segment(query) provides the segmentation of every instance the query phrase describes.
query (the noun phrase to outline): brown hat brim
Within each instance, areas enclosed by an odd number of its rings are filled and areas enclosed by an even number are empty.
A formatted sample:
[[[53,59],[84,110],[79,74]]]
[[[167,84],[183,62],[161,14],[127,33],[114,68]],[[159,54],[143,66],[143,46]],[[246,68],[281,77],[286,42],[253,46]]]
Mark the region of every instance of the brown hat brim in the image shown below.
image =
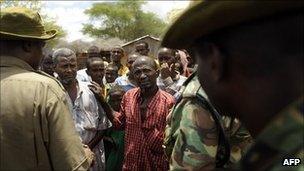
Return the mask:
[[[180,49],[189,47],[196,39],[213,33],[218,30],[233,26],[239,25],[239,24],[257,19],[263,18],[274,15],[292,11],[303,10],[304,2],[302,1],[206,1],[197,4],[193,6],[184,12],[169,28],[163,37],[161,45],[165,47],[174,48]]]
[[[0,40],[34,40],[35,41],[39,40],[44,41],[52,39],[57,35],[58,31],[56,30],[49,30],[51,31],[46,31],[46,34],[42,36],[34,36],[22,35],[16,34],[0,31]]]

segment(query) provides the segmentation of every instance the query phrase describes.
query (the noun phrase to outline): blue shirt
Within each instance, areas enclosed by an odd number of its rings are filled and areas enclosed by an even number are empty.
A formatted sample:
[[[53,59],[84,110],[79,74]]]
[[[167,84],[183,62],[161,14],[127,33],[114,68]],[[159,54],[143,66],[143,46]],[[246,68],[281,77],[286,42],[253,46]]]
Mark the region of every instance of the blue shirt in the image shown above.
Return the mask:
[[[137,87],[129,81],[128,76],[125,75],[123,76],[118,77],[115,81],[116,84],[122,87],[125,91],[126,92],[131,89]]]

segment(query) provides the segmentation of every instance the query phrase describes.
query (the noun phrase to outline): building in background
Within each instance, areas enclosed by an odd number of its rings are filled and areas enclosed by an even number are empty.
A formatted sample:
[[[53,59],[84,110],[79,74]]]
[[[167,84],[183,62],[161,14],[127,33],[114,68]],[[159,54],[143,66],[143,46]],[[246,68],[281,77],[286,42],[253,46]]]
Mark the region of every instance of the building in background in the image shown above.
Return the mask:
[[[125,50],[126,54],[134,53],[135,51],[135,44],[138,42],[144,41],[148,43],[149,45],[150,53],[149,51],[149,56],[153,56],[156,60],[157,56],[157,52],[160,45],[160,39],[158,38],[153,37],[149,35],[147,35],[142,37],[141,37],[134,40],[126,43],[122,45],[122,48]]]

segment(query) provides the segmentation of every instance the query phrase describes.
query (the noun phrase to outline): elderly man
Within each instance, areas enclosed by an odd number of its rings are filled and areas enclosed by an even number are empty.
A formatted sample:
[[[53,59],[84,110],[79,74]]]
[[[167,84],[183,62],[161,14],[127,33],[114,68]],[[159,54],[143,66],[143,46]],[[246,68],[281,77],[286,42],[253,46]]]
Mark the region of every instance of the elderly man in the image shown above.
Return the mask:
[[[175,68],[175,63],[177,62],[176,55],[176,50],[163,47],[159,49],[158,54],[158,60],[160,64],[160,75],[157,80],[157,85],[162,89],[174,96],[177,99],[180,94],[178,91],[179,91],[183,83],[187,78],[181,75],[181,73],[177,72]]]
[[[198,63],[198,73],[199,79],[209,97],[220,113],[233,114],[240,117],[256,140],[243,159],[241,165],[241,170],[294,170],[303,168],[303,165],[285,167],[283,163],[287,158],[300,158],[303,162],[303,112],[303,29],[303,15],[304,5],[303,1],[276,1],[272,2],[262,1],[241,1],[237,2],[219,1],[200,2],[183,14],[173,25],[169,30],[163,40],[163,45],[174,48],[189,48]],[[183,21],[190,21],[186,26]]]
[[[62,85],[52,77],[43,72],[35,71],[37,69],[42,56],[42,48],[45,44],[45,41],[54,38],[57,30],[45,31],[39,14],[29,9],[23,8],[8,8],[6,9],[1,9],[0,18],[0,44],[1,74],[1,113],[0,126],[1,134],[0,157],[0,170],[85,170],[89,168],[91,161],[91,157],[86,157],[85,152],[91,153],[88,149],[84,149],[75,130]]]
[[[135,52],[139,54],[144,56],[148,56],[149,52],[150,51],[149,46],[147,42],[141,41],[142,42],[137,42],[135,45]]]
[[[125,144],[124,157],[123,170],[168,170],[168,165],[162,147],[166,118],[170,110],[174,103],[174,98],[169,94],[159,89],[156,84],[156,80],[158,76],[157,66],[154,60],[148,57],[139,57],[133,64],[134,76],[137,81],[139,88],[130,89],[123,97],[120,112],[112,112],[112,110],[103,99],[100,99],[109,119],[113,122],[114,127],[117,129],[125,129]]]
[[[89,146],[96,156],[96,160],[90,170],[105,170],[105,158],[103,141],[102,139],[103,135],[103,131],[111,126],[111,124],[107,118],[101,106],[99,105],[89,87],[88,88],[89,83],[77,81],[76,76],[77,63],[76,54],[72,50],[65,48],[54,50],[53,57],[55,68],[55,70],[58,74],[58,78],[63,85],[67,91],[70,98],[70,103],[73,113],[73,117],[77,132],[78,132],[81,138],[83,143]],[[96,86],[101,87],[96,83],[92,83]],[[91,70],[95,67],[91,65]]]
[[[112,63],[118,67],[118,74],[119,76],[126,75],[128,73],[128,69],[125,65],[121,64],[121,62],[122,58],[126,55],[125,54],[124,50],[120,47],[114,47],[111,51],[111,63]]]
[[[129,70],[128,74],[123,76],[118,77],[115,81],[116,84],[124,88],[125,91],[127,91],[133,88],[137,87],[136,81],[134,77],[134,75],[132,71],[132,65],[134,62],[140,55],[136,54],[130,54],[128,57],[127,62],[127,66]]]

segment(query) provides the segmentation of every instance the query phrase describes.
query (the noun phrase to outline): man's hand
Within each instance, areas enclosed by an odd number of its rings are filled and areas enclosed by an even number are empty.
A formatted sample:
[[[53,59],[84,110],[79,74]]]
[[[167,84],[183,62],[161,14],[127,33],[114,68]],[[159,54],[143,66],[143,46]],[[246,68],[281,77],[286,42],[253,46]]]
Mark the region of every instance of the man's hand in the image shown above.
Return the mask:
[[[101,86],[97,83],[93,81],[92,80],[91,85],[88,85],[89,89],[96,95],[94,96],[98,96],[103,102],[105,100],[103,96],[103,90]]]
[[[161,78],[164,79],[168,78],[171,74],[170,68],[167,63],[163,63],[160,67]]]
[[[88,162],[92,165],[94,164],[95,158],[95,154],[91,151],[87,145],[83,145],[84,149],[85,155],[87,158]]]

